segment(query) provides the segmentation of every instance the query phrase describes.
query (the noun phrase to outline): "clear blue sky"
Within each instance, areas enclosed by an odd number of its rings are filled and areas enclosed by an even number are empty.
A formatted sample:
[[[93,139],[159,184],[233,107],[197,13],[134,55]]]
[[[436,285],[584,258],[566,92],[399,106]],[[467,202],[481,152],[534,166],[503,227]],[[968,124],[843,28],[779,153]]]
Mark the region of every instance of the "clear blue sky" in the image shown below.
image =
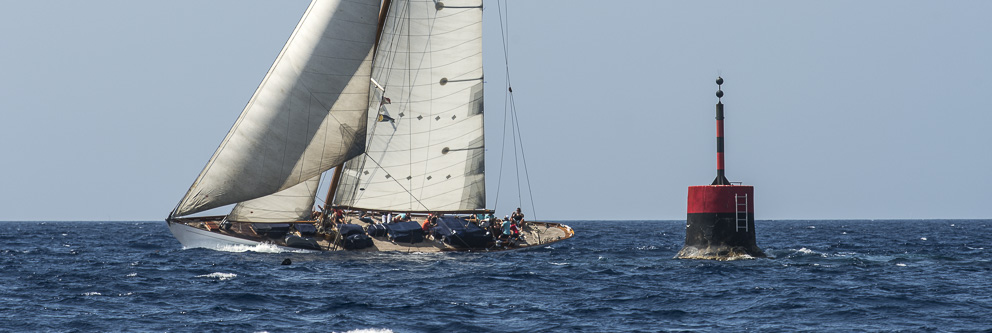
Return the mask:
[[[992,1],[553,1],[509,0],[510,67],[539,219],[685,219],[687,186],[708,184],[715,176],[714,106],[717,74],[725,78],[727,178],[756,186],[757,219],[992,218],[992,153],[989,136],[992,113],[985,100],[992,88]],[[0,12],[0,153],[0,220],[161,220],[175,206],[235,120],[307,7],[308,0],[142,1],[5,1]],[[502,115],[503,62],[496,3],[490,0],[486,9],[487,133],[490,204],[494,198]],[[498,209],[501,214],[518,204],[512,178],[505,180]]]

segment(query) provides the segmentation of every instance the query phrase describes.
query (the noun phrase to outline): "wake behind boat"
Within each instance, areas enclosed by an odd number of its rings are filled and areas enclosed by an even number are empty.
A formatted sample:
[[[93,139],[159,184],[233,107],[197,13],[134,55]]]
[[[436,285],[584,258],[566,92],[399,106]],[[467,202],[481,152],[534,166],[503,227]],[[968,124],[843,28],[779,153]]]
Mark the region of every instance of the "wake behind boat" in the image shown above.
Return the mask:
[[[185,247],[220,248],[231,245],[254,245],[268,243],[283,247],[319,250],[364,249],[391,251],[503,250],[539,247],[570,238],[575,231],[559,223],[495,220],[486,206],[481,0],[313,0],[290,38],[225,139],[167,220],[171,231]],[[322,176],[331,178],[324,204],[314,210]],[[227,216],[199,216],[195,214],[234,204]],[[393,215],[404,214],[407,221],[391,221]]]

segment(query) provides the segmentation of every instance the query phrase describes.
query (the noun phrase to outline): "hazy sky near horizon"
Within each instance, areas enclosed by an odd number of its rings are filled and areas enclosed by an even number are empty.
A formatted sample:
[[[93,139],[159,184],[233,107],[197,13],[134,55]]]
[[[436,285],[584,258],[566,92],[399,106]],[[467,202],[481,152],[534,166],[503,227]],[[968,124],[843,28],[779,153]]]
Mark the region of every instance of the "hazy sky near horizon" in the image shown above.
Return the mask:
[[[510,69],[536,209],[524,198],[522,205],[542,219],[685,219],[687,186],[710,184],[715,175],[714,80],[720,74],[725,80],[727,178],[755,186],[756,219],[992,218],[992,151],[989,147],[990,110],[985,100],[992,88],[992,1],[568,1],[510,0],[507,5]],[[162,220],[174,208],[230,128],[281,49],[309,2],[305,0],[128,1],[124,0],[56,1],[3,1],[0,13],[0,153],[0,220]],[[495,201],[504,104],[504,63],[496,2],[488,1],[485,10],[485,27],[488,201]],[[502,215],[519,204],[514,178],[509,170],[504,175],[497,211]]]

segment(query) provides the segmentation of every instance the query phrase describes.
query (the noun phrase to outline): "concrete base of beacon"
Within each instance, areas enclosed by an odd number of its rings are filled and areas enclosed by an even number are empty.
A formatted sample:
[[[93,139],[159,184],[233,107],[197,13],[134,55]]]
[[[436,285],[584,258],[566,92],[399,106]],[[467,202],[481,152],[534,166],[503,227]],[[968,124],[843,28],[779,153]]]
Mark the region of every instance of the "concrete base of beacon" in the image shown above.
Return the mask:
[[[675,258],[682,259],[729,260],[760,258],[766,257],[765,253],[756,245],[753,211],[753,187],[732,185],[689,186],[689,194],[685,244]]]

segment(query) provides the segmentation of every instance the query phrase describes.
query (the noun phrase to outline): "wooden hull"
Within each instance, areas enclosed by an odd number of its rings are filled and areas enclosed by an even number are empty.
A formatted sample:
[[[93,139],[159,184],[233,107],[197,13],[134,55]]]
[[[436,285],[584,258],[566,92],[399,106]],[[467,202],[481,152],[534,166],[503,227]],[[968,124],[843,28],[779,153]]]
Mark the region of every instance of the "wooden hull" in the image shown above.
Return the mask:
[[[223,251],[243,252],[247,250],[268,251],[292,251],[311,250],[291,247],[286,244],[283,238],[256,233],[251,223],[241,222],[229,222],[229,228],[214,228],[224,217],[199,218],[177,219],[168,222],[170,230],[184,248],[205,248]],[[382,251],[405,252],[486,252],[530,249],[544,247],[575,236],[572,228],[564,224],[547,222],[529,222],[522,230],[522,239],[509,245],[470,249],[455,247],[429,237],[422,242],[410,244],[393,242],[384,237],[372,237],[373,246],[357,250],[345,250],[333,235],[318,234],[311,237],[319,244],[320,251],[363,251],[367,252]],[[356,219],[350,219],[346,222],[364,226],[368,225]],[[301,224],[314,224],[314,221],[296,221]]]

